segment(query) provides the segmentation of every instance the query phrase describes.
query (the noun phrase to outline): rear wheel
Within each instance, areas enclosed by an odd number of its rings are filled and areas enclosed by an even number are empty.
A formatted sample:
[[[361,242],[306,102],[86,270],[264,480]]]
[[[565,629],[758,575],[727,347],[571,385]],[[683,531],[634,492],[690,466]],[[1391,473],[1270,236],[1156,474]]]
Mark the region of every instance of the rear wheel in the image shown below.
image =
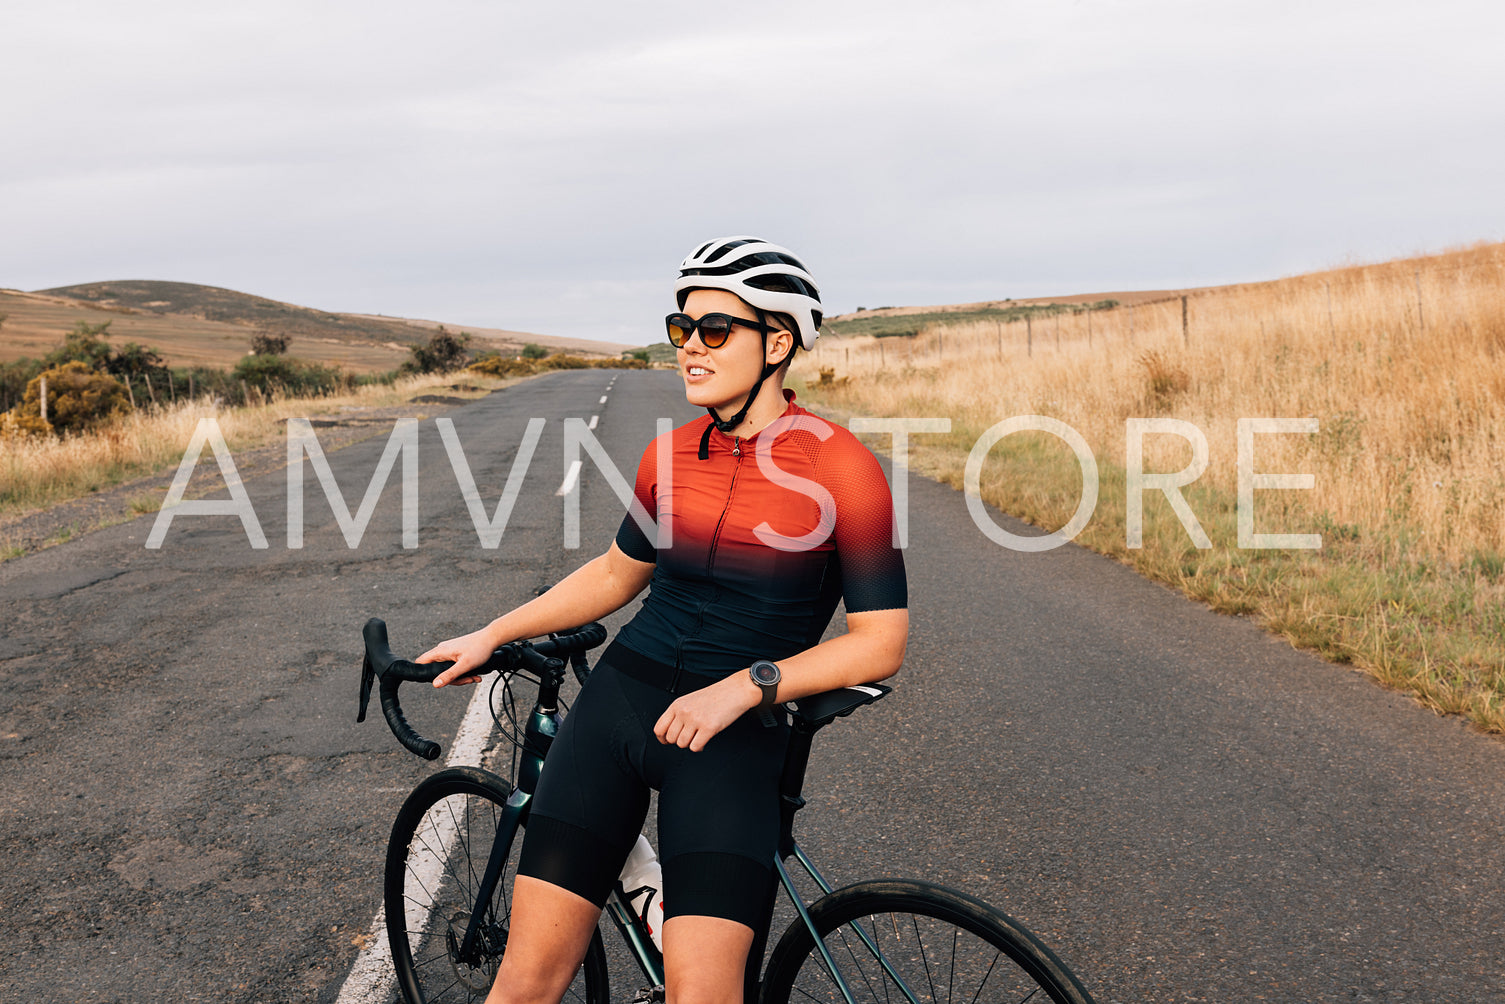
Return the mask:
[[[995,1004],[1051,1001],[1057,1004],[1091,1004],[1091,998],[1067,967],[1028,930],[994,907],[946,887],[915,881],[870,881],[840,889],[818,900],[809,910],[812,921],[855,1001],[921,1004],[988,1002]],[[785,932],[771,955],[761,997],[762,1004],[782,1004],[789,1001],[843,1004],[844,998],[805,924],[797,919]]]
[[[505,950],[511,921],[511,894],[521,842],[521,831],[514,825],[499,833],[510,788],[500,777],[478,768],[449,768],[426,779],[407,799],[395,820],[387,851],[384,898],[388,936],[399,985],[408,1004],[443,1004],[485,1000]],[[606,1004],[608,983],[604,948],[597,930],[564,999],[582,1004]],[[491,851],[496,841],[504,842],[506,865],[494,888],[481,901],[480,890]],[[464,958],[460,952],[469,928],[478,925],[475,951]],[[485,903],[476,917],[477,901]]]

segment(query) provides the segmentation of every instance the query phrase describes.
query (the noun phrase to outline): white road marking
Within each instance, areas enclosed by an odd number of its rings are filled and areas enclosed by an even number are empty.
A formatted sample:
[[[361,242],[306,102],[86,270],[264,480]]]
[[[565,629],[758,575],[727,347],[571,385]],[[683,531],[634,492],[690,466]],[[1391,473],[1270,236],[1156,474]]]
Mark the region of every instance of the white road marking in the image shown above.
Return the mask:
[[[395,979],[383,909],[379,909],[366,935],[364,947],[356,959],[337,999],[337,1004],[385,1004],[394,992]],[[465,715],[452,743],[446,766],[479,766],[492,732],[493,724],[489,706],[491,684],[484,682],[476,685]],[[424,888],[438,888],[455,828],[454,818],[447,816],[436,825],[431,818],[422,837],[414,842],[408,865]],[[421,930],[427,924],[429,910],[410,901],[406,917],[409,930]],[[442,855],[431,848],[443,849]]]
[[[598,403],[604,405],[607,401],[607,396],[603,395],[600,399]]]
[[[577,460],[572,462],[560,487],[556,492],[556,496],[562,497],[567,495],[577,487],[582,461]]]
[[[595,430],[597,426],[599,415],[593,415],[588,425],[588,429]]]

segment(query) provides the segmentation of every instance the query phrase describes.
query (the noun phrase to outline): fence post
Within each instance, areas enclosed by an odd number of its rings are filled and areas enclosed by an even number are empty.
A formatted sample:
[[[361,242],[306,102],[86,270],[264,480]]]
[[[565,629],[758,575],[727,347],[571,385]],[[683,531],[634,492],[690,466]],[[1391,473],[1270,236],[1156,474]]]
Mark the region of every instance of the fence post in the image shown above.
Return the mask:
[[[1189,333],[1188,316],[1187,295],[1182,295],[1181,297],[1183,336],[1184,345],[1189,347]]]
[[[40,380],[39,393],[40,415],[43,422],[47,422],[48,418],[48,390],[47,379],[44,375]]]
[[[133,412],[136,408],[136,403],[134,397],[130,375],[126,373],[125,378],[125,383],[131,405]]]

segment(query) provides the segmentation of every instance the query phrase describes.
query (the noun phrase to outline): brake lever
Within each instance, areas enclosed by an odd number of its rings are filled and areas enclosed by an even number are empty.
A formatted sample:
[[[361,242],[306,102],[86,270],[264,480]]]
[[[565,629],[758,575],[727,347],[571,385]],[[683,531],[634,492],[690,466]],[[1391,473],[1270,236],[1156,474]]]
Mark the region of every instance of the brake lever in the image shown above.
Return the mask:
[[[365,721],[370,696],[375,677],[375,670],[368,653],[363,658],[358,710],[356,722],[360,723]]]

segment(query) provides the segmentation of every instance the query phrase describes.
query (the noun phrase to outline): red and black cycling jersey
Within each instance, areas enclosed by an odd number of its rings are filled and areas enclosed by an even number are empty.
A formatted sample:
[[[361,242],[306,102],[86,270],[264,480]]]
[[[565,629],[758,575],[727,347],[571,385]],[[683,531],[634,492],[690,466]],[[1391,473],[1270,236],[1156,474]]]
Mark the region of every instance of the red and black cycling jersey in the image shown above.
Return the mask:
[[[629,512],[615,537],[619,548],[631,558],[656,564],[644,606],[619,633],[617,642],[652,660],[689,673],[721,677],[747,667],[754,658],[785,659],[818,643],[840,599],[849,613],[907,607],[907,588],[901,550],[895,544],[892,496],[877,459],[851,433],[793,404],[793,391],[786,390],[785,414],[753,438],[722,435],[708,415],[668,433],[672,472],[659,471],[660,439],[646,449],[637,473],[635,495],[668,547],[658,547]]]

